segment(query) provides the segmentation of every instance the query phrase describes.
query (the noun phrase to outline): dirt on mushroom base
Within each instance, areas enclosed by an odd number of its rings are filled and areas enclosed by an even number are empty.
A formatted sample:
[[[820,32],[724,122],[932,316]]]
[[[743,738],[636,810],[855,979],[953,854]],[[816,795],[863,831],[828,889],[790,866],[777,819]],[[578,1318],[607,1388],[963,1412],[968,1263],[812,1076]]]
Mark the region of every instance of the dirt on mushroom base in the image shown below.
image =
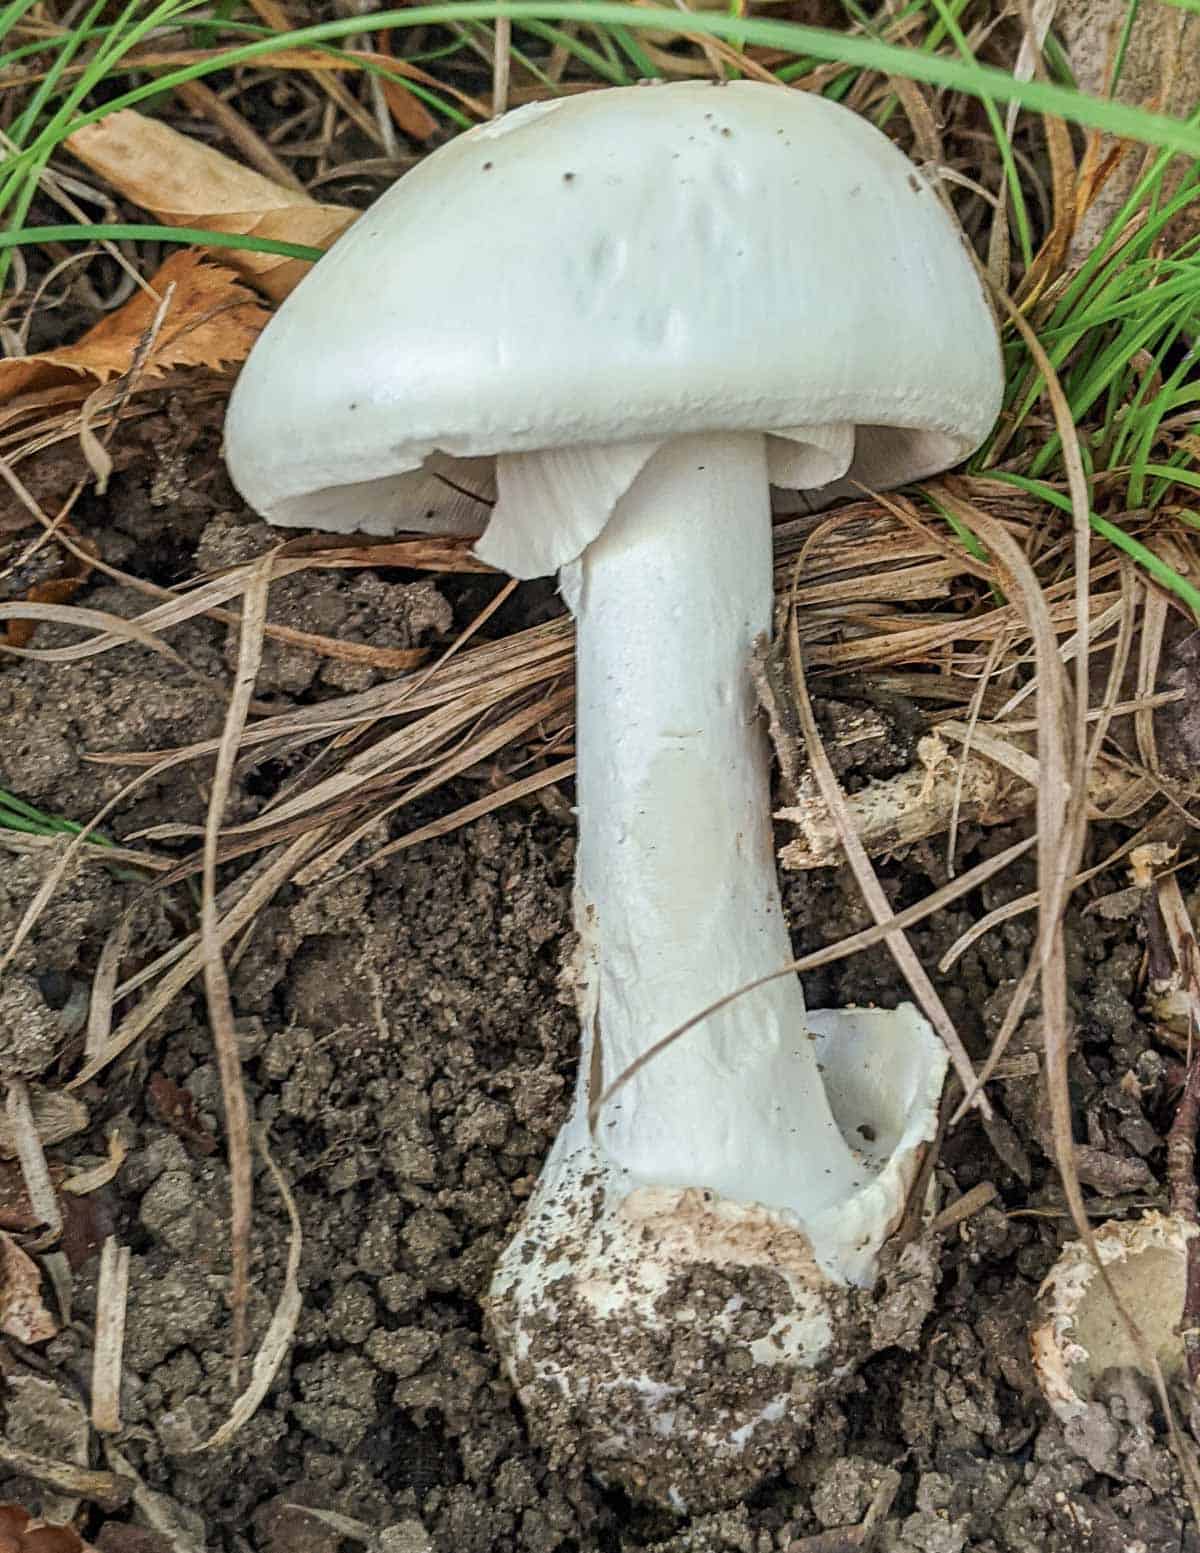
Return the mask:
[[[568,931],[574,836],[568,821],[544,806],[485,820],[316,897],[286,893],[264,913],[233,977],[251,1103],[294,1190],[307,1235],[300,1277],[306,1301],[295,1345],[263,1407],[225,1454],[188,1454],[228,1409],[227,1217],[216,1070],[199,994],[192,988],[156,1027],[147,1051],[85,1092],[93,1128],[51,1152],[73,1166],[92,1162],[117,1124],[131,1151],[114,1184],[88,1201],[95,1232],[111,1227],[133,1250],[123,1453],[211,1547],[279,1553],[342,1553],[339,1531],[298,1507],[332,1511],[379,1532],[386,1553],[538,1553],[645,1548],[766,1553],[860,1520],[889,1466],[902,1478],[880,1546],[910,1553],[1074,1553],[1082,1541],[1104,1553],[1142,1543],[1150,1553],[1178,1553],[1184,1514],[1170,1455],[1140,1394],[1119,1383],[1087,1433],[1069,1444],[1033,1390],[1025,1334],[1035,1289],[1070,1230],[1045,1154],[1038,1084],[1018,1059],[1000,1083],[990,1139],[974,1120],[948,1141],[942,1183],[962,1191],[991,1179],[1002,1196],[947,1237],[936,1305],[912,1353],[897,1348],[865,1367],[847,1398],[823,1408],[802,1466],[747,1505],[682,1526],[634,1507],[530,1449],[481,1327],[478,1297],[566,1110],[576,1041],[574,1013],[558,982]],[[83,818],[115,777],[76,758],[118,723],[124,747],[177,742],[209,732],[213,709],[202,688],[135,647],[80,669],[26,665],[0,673],[0,719],[20,733],[0,750],[0,784]],[[1170,1115],[1166,1066],[1132,1005],[1141,951],[1136,920],[1094,912],[1071,918],[1071,978],[1084,1046],[1071,1076],[1090,1142],[1089,1185],[1129,1204],[1153,1201],[1162,1159],[1154,1144]],[[38,1032],[34,1069],[77,1039],[78,997],[108,927],[134,887],[94,867],[68,885],[20,965],[21,1031]],[[1032,942],[1032,923],[1019,917],[976,947],[938,985],[976,1052],[995,1029]],[[217,511],[178,514],[115,502],[109,537],[168,567],[250,540]],[[791,877],[784,891],[799,950],[813,949],[865,924],[853,885],[842,873]],[[261,1337],[282,1279],[288,1223],[268,1181],[258,1180],[253,1333]],[[887,957],[872,953],[809,978],[813,1005],[896,1001],[905,993]],[[202,793],[186,767],[132,805],[113,828],[199,816]],[[359,576],[337,583],[367,633],[394,617],[404,584]],[[43,855],[3,856],[0,938],[7,938],[45,868]],[[934,843],[887,867],[884,884],[900,907],[945,878]],[[73,1329],[48,1344],[49,1377],[62,1395],[76,1395],[89,1354]],[[191,663],[210,672],[226,660],[225,628],[202,623],[173,639]],[[970,921],[962,906],[914,936],[929,966]],[[28,1439],[36,1424],[17,1387],[4,1398],[6,1437]],[[1030,885],[1020,869],[972,903],[978,914]],[[95,1255],[78,1270],[77,1311],[86,1324],[94,1302]],[[966,837],[969,862],[1016,839],[1008,831]],[[138,927],[151,951],[176,924],[153,913]],[[238,814],[260,806],[263,778],[251,775],[236,796]],[[33,1486],[7,1481],[0,1498],[32,1502]],[[1034,1023],[1020,1031],[1014,1059],[1033,1047]]]

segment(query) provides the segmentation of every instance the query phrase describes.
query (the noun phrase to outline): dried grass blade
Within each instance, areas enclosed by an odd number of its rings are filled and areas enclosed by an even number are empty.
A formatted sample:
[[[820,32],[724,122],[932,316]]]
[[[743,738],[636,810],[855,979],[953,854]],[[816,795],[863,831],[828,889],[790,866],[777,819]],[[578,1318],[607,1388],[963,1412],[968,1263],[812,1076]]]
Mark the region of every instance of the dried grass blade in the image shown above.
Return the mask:
[[[12,1474],[30,1478],[63,1493],[83,1498],[111,1512],[120,1509],[130,1498],[130,1479],[128,1474],[91,1469],[56,1460],[31,1452],[0,1438],[0,1467]]]
[[[574,777],[576,770],[575,759],[570,759],[533,774],[456,810],[449,815],[420,827],[393,841],[370,856],[360,867],[376,867],[387,858],[401,851],[448,834],[487,815],[557,783]],[[296,874],[297,885],[307,885],[324,876],[337,859],[327,862],[324,855]],[[328,886],[347,876],[344,872],[325,880]]]
[[[300,1218],[288,1184],[270,1152],[263,1131],[256,1134],[259,1150],[269,1169],[285,1205],[290,1224],[290,1238],[282,1292],[261,1346],[253,1361],[250,1384],[236,1400],[228,1418],[211,1436],[194,1449],[200,1451],[219,1449],[226,1445],[253,1415],[265,1396],[292,1342],[302,1306],[298,1277],[303,1241]]]
[[[569,705],[572,692],[564,690],[551,695],[516,713],[466,745],[439,765],[432,773],[408,787],[400,797],[369,816],[347,836],[330,848],[324,859],[326,868],[331,868],[382,818],[418,797],[434,790],[481,761],[494,755],[518,738]],[[397,847],[393,843],[355,865],[349,873],[376,866]],[[309,875],[319,877],[321,859],[310,866]]]
[[[99,611],[78,606],[18,602],[0,604],[0,621],[24,619],[37,620],[81,628],[90,626],[104,634],[88,642],[70,647],[46,649],[22,649],[0,643],[0,652],[39,662],[75,662],[125,642],[135,642],[164,656],[191,676],[201,678],[191,666],[153,632],[135,620],[131,621]]]
[[[348,116],[368,139],[386,153],[378,128],[373,119],[336,75],[323,72],[316,75],[317,83],[337,107]],[[292,25],[285,8],[274,0],[251,0],[251,7],[261,20],[278,33],[288,33]]]
[[[1064,779],[1068,782],[1062,809],[1044,800],[1040,786],[1038,807],[1040,920],[1037,960],[1040,965],[1045,1038],[1047,1087],[1057,1163],[1071,1217],[1144,1368],[1153,1379],[1193,1514],[1200,1522],[1200,1470],[1180,1426],[1156,1355],[1118,1294],[1109,1273],[1098,1257],[1076,1167],[1067,1071],[1069,1018],[1063,920],[1072,882],[1082,856],[1087,824],[1084,797],[1091,751],[1087,737],[1090,509],[1088,484],[1070,406],[1049,357],[1027,321],[1006,294],[997,298],[1027,346],[1045,385],[1062,450],[1072,505],[1075,598],[1080,644],[1077,652],[1074,707],[1068,709],[1065,681],[1042,597],[1024,555],[988,514],[982,538],[1013,571],[1014,579],[1027,572],[1023,603],[1033,612],[1039,676],[1045,676],[1039,702],[1039,759],[1047,789],[1060,790]]]
[[[128,945],[132,924],[131,914],[127,910],[120,917],[106,939],[99,958],[91,989],[85,1040],[85,1059],[91,1059],[106,1046],[111,1032],[115,992],[120,966]]]
[[[1153,693],[1157,683],[1166,626],[1170,608],[1167,596],[1156,589],[1147,589],[1140,632],[1137,680],[1137,694],[1144,697]],[[1140,760],[1151,774],[1158,774],[1159,762],[1153,712],[1144,708],[1135,715],[1135,729]]]
[[[909,929],[932,916],[981,885],[1032,849],[1036,839],[1030,836],[978,864],[892,917],[800,958],[788,968],[796,974],[802,974],[864,951],[884,941],[888,934]]]
[[[111,1440],[104,1440],[103,1445],[104,1455],[109,1464],[131,1488],[130,1496],[142,1520],[151,1531],[158,1533],[169,1541],[173,1553],[206,1553],[206,1543],[198,1542],[184,1523],[179,1511],[168,1497],[152,1490],[129,1461]]]
[[[123,1052],[147,1030],[181,990],[203,967],[198,935],[194,935],[181,946],[175,946],[155,963],[170,966],[155,989],[118,1027],[104,1050],[88,1061],[67,1087],[72,1090],[87,1082]],[[292,876],[307,856],[319,846],[326,832],[323,828],[302,836],[268,860],[263,860],[261,869],[219,923],[218,938],[222,946],[251,923],[267,900]],[[141,973],[118,991],[119,996],[145,982],[146,972]]]
[[[43,1249],[61,1236],[63,1223],[60,1204],[52,1182],[41,1139],[35,1120],[28,1087],[23,1079],[13,1078],[9,1080],[6,1102],[6,1118],[13,1138],[25,1188],[34,1212],[48,1229],[36,1244],[36,1249]]]
[[[77,1196],[86,1195],[102,1188],[115,1178],[127,1156],[127,1149],[118,1131],[114,1129],[108,1138],[108,1156],[102,1163],[64,1178],[60,1184],[61,1191]]]
[[[252,1197],[252,1169],[249,1134],[249,1112],[243,1081],[230,993],[218,924],[216,870],[221,823],[228,803],[239,742],[247,718],[262,654],[268,597],[274,557],[268,554],[256,565],[246,592],[236,674],[216,763],[208,809],[203,852],[200,928],[200,951],[208,1012],[219,1067],[225,1111],[232,1205],[231,1227],[233,1338],[232,1371],[236,1388],[246,1337]]]
[[[76,854],[80,861],[98,862],[107,866],[124,863],[151,872],[165,872],[174,866],[174,860],[131,848],[85,842]],[[43,851],[53,851],[62,848],[62,835],[38,835],[0,831],[0,847],[17,855]]]
[[[92,1375],[91,1425],[99,1432],[116,1434],[121,1430],[120,1390],[126,1322],[130,1255],[129,1247],[119,1245],[114,1236],[105,1240],[101,1253],[97,1293],[97,1308]]]
[[[938,994],[902,932],[894,927],[894,913],[851,822],[843,794],[824,748],[809,698],[794,611],[789,612],[787,628],[789,665],[800,722],[812,769],[823,797],[840,830],[845,854],[862,894],[877,923],[889,926],[884,940],[923,1010],[945,1045],[965,1089],[975,1085],[974,1067]],[[984,1115],[991,1115],[985,1095],[979,1094],[979,1108]]]
[[[248,923],[236,915],[248,895],[255,901],[254,911],[268,898],[259,892],[264,876],[270,875],[276,888],[279,882],[274,866],[280,862],[280,855],[267,853],[252,864],[220,894],[218,905],[221,912],[234,918],[236,925],[223,939],[224,943]],[[182,938],[116,988],[115,997],[119,1001],[166,972],[197,951],[200,935],[196,932]],[[102,1061],[111,1060],[120,1032],[112,1039]],[[196,973],[194,964],[187,978]],[[81,1075],[74,1082],[83,1081]]]
[[[1053,219],[1052,226],[1021,284],[1018,295],[1021,305],[1027,309],[1034,304],[1053,280],[1061,273],[1075,229],[1077,213],[1077,171],[1069,129],[1062,120],[1043,115],[1043,122],[1051,171]]]

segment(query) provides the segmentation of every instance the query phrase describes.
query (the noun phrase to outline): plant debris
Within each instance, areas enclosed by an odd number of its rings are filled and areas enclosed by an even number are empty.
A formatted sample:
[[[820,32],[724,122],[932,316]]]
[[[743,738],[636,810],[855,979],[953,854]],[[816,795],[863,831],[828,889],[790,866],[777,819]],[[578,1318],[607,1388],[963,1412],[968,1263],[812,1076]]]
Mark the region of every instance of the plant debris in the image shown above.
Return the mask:
[[[41,1275],[36,1263],[24,1252],[10,1234],[0,1230],[0,1331],[26,1345],[47,1342],[58,1331],[58,1324],[43,1302],[41,1295]]]
[[[76,131],[65,142],[74,155],[133,202],[151,211],[164,224],[287,241],[319,248],[328,247],[359,214],[352,208],[322,204],[305,194],[279,184],[155,118],[124,109]],[[303,261],[246,249],[220,249],[221,261],[275,301],[293,289],[310,265]]]

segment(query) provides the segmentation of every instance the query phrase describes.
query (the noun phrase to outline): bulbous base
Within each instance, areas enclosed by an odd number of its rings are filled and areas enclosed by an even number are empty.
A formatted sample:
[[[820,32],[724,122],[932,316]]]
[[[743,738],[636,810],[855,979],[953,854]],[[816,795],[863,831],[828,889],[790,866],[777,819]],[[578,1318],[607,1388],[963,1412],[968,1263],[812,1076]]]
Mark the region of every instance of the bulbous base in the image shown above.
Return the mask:
[[[846,1139],[861,1152],[870,1180],[837,1212],[838,1225],[805,1225],[793,1210],[732,1201],[705,1188],[642,1184],[608,1161],[587,1130],[586,1103],[578,1104],[555,1146],[517,1235],[497,1267],[487,1306],[491,1328],[526,1411],[531,1430],[559,1464],[578,1459],[636,1496],[695,1513],[734,1502],[799,1455],[815,1405],[873,1351],[893,1340],[870,1293],[881,1247],[899,1221],[927,1141],[934,1135],[945,1051],[914,1010],[854,1011],[810,1016],[832,1108]],[[797,1138],[796,1171],[822,1168]]]

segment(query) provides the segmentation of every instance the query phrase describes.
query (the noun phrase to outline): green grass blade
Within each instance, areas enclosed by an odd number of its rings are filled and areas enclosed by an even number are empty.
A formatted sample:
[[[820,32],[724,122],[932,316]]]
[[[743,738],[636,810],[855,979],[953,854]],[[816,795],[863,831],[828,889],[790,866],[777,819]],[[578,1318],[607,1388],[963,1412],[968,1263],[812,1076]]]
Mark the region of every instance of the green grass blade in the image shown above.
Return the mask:
[[[1089,523],[1093,530],[1127,555],[1150,576],[1186,603],[1200,625],[1200,589],[1181,576],[1144,544],[1107,519],[1089,511]],[[988,471],[987,478],[1016,486],[1066,513],[1073,511],[1069,498],[1042,482],[1006,471]]]
[[[162,226],[145,223],[100,223],[23,228],[13,231],[0,232],[0,251],[45,242],[81,242],[124,239],[154,241],[261,252],[314,263],[322,257],[324,250],[301,244],[197,228]]]
[[[433,26],[506,17],[527,27],[555,21],[574,21],[596,26],[701,33],[834,62],[857,69],[891,73],[943,89],[1002,102],[1016,102],[1025,108],[1200,159],[1200,124],[1103,99],[1094,98],[1043,80],[1018,81],[1005,71],[970,60],[953,59],[830,30],[765,18],[734,18],[710,13],[689,15],[684,22],[673,8],[628,6],[611,0],[452,0],[443,4],[430,4],[326,22],[237,47],[156,78],[82,114],[70,127],[93,123],[119,108],[133,107],[150,96],[219,70],[266,59],[279,50],[328,43],[372,30]],[[33,147],[13,161],[32,156]]]

